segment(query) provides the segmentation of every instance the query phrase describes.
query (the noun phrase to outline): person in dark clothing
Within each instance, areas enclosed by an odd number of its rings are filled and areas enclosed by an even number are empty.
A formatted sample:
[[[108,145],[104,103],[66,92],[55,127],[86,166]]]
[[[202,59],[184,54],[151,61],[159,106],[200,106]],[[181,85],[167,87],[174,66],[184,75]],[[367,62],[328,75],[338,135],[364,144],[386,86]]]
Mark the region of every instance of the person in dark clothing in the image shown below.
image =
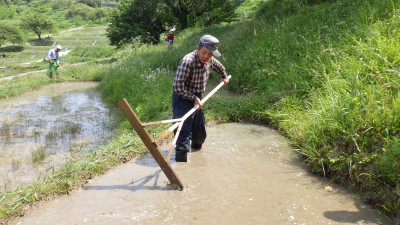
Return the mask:
[[[190,147],[194,150],[200,150],[206,138],[205,120],[202,108],[203,104],[201,103],[202,93],[205,91],[208,78],[211,71],[214,71],[221,75],[221,82],[228,83],[229,81],[225,68],[215,57],[219,57],[221,55],[217,48],[219,41],[218,39],[211,35],[204,35],[201,38],[196,49],[192,52],[183,57],[178,66],[173,84],[172,102],[173,106],[173,118],[181,118],[196,105],[199,105],[199,109],[188,118],[185,120],[176,143],[175,152],[175,160],[178,162],[187,162],[187,152],[189,152]]]

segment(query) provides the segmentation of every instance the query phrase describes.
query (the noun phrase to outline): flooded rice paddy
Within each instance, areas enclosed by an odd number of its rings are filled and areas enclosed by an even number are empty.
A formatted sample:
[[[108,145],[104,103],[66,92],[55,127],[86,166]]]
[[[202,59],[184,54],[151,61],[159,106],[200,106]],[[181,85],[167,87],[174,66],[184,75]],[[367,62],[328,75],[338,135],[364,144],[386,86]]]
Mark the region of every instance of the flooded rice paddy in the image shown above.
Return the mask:
[[[94,82],[78,82],[76,83],[62,83],[52,84],[15,98],[0,101],[0,191],[2,191],[28,183],[58,168],[67,161],[70,153],[76,151],[91,151],[111,140],[115,129],[116,107],[102,102],[100,94],[95,88],[98,83]]]

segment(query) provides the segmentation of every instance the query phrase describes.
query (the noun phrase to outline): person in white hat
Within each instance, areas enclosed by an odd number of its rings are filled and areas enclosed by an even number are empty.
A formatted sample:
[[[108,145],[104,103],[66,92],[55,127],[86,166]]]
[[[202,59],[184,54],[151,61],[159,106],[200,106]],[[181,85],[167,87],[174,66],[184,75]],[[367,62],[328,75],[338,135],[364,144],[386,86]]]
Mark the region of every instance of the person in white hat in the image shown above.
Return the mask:
[[[185,120],[176,143],[175,154],[175,160],[178,162],[187,162],[187,153],[191,147],[193,151],[201,149],[206,137],[205,120],[203,112],[201,108],[203,105],[201,102],[202,94],[205,90],[207,81],[212,70],[218,73],[221,77],[221,82],[228,83],[229,79],[224,67],[215,57],[222,56],[217,47],[219,40],[211,35],[204,35],[201,38],[196,49],[192,52],[183,57],[178,66],[173,84],[172,105],[173,103],[173,118],[181,118],[196,105],[200,106],[198,110],[190,117]]]
[[[53,49],[52,49],[49,51],[47,56],[49,64],[48,72],[48,76],[51,78],[53,78],[54,74],[58,79],[59,75],[58,69],[59,65],[59,55],[58,53],[61,49],[62,51],[62,46],[58,45]]]

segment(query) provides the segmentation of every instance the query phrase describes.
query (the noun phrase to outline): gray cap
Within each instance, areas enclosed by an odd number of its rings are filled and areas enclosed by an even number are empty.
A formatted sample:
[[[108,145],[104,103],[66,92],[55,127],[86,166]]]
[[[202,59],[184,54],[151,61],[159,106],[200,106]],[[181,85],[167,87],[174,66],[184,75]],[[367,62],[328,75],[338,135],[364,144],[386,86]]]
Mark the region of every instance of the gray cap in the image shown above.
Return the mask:
[[[217,49],[217,45],[219,42],[219,40],[213,36],[211,35],[206,35],[202,36],[199,42],[198,47],[198,48],[205,47],[211,50],[212,54],[216,57],[220,57],[221,55],[221,54]]]

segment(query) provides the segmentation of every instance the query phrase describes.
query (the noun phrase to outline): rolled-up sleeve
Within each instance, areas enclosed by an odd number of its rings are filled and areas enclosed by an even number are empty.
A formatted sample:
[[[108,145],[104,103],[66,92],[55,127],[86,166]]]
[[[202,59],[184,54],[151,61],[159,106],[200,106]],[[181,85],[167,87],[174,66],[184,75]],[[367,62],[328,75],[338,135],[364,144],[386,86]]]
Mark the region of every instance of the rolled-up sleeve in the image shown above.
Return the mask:
[[[218,60],[213,57],[211,60],[212,60],[212,70],[213,70],[219,74],[220,74],[222,79],[223,79],[227,78],[227,74],[225,68]]]

